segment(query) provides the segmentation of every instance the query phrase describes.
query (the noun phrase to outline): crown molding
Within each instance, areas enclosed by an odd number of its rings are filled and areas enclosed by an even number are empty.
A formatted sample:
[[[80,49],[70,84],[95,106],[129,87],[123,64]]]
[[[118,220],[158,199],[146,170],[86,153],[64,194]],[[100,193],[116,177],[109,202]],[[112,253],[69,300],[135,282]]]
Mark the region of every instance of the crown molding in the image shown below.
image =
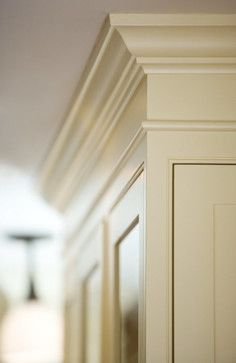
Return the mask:
[[[185,27],[194,26],[200,27],[203,26],[235,26],[236,14],[218,14],[190,13],[175,14],[139,13],[113,13],[109,14],[110,24],[115,27],[136,27],[134,26],[143,27],[164,27],[187,26]]]
[[[111,133],[117,123],[120,116],[124,110],[144,76],[144,73],[141,66],[137,64],[135,57],[130,53],[116,29],[112,26],[108,17],[100,33],[85,70],[82,76],[74,101],[62,128],[50,152],[41,169],[39,177],[39,187],[46,198],[55,205],[64,205],[68,196],[68,188],[72,192],[75,179],[78,180],[88,171],[93,167],[96,157],[98,157]]]
[[[62,210],[66,208],[75,192],[79,181],[87,175],[93,167],[125,108],[131,99],[142,79],[148,74],[165,73],[236,73],[236,15],[221,15],[187,14],[183,15],[131,14],[111,14],[107,18],[82,76],[73,102],[60,133],[41,170],[39,183],[43,194],[52,203]]]
[[[145,74],[162,74],[191,73],[195,74],[199,73],[204,74],[236,74],[236,57],[171,57],[167,58],[163,57],[137,57],[137,64],[141,65]]]
[[[146,74],[155,73],[236,73],[236,15],[180,14],[174,15],[136,14],[131,17],[126,14],[115,14],[110,15],[111,23],[120,33],[129,51],[134,55]]]
[[[201,121],[197,120],[183,121],[172,121],[164,120],[166,121],[156,120],[146,121],[142,122],[142,128],[145,132],[150,131],[182,131],[180,132],[187,131],[203,131],[220,132],[224,131],[225,132],[236,132],[236,121],[228,121],[230,122],[222,121]]]

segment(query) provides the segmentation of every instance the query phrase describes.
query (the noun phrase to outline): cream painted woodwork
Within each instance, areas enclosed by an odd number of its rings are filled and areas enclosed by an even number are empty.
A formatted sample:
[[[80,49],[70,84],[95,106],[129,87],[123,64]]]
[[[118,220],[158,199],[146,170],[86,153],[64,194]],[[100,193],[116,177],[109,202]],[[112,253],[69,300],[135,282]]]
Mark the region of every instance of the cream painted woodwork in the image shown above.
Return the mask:
[[[103,363],[102,354],[104,341],[103,340],[103,297],[105,292],[103,292],[103,278],[104,268],[103,253],[104,249],[103,244],[103,227],[100,226],[93,231],[92,231],[82,244],[80,254],[77,260],[76,277],[78,295],[78,311],[79,331],[77,343],[78,355],[76,361],[87,363]]]
[[[65,294],[64,311],[64,363],[71,363],[77,361],[78,359],[79,350],[78,343],[80,332],[78,324],[79,318],[79,290],[74,288],[77,281],[74,274],[75,268],[72,260],[71,263],[66,266],[64,277],[64,284],[65,288],[64,290]]]
[[[235,288],[236,274],[236,165],[174,165],[174,250],[173,255],[174,267],[174,342],[175,362],[215,362],[224,363],[236,361],[236,292]]]
[[[143,222],[143,209],[144,205],[143,192],[144,187],[143,178],[143,171],[141,168],[140,173],[137,178],[122,196],[110,213],[108,219],[110,248],[111,248],[110,256],[111,266],[110,275],[111,299],[113,307],[111,321],[112,322],[111,331],[113,334],[113,344],[112,361],[124,363],[137,363],[142,362],[145,358],[145,351],[143,323],[144,319],[144,285],[143,277],[145,252],[144,247]]]
[[[66,363],[100,362],[105,363],[146,363],[227,363],[235,361],[235,277],[234,261],[235,253],[235,202],[236,126],[236,15],[112,14],[107,18],[81,80],[78,94],[61,131],[43,167],[40,180],[42,191],[47,199],[64,214],[67,230],[64,252],[65,266],[66,339]],[[130,336],[127,331],[127,318],[130,323]],[[129,321],[129,308],[133,311]],[[131,342],[127,343],[127,338],[132,336]]]

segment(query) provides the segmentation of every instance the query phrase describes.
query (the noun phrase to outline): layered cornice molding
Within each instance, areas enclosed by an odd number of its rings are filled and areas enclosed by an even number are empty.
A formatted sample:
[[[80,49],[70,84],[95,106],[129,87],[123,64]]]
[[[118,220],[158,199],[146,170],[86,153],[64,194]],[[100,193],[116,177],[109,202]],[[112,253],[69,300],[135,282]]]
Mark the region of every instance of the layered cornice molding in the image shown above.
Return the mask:
[[[103,27],[82,77],[71,108],[68,114],[63,127],[41,171],[40,185],[44,195],[55,205],[60,209],[65,209],[81,179],[85,177],[94,165],[111,133],[138,86],[146,74],[171,73],[236,73],[236,15],[171,15],[143,14],[111,14],[107,19]]]
[[[119,32],[132,55],[136,57],[137,63],[141,65],[145,73],[195,73],[203,72],[210,73],[229,73],[236,72],[236,15],[181,15],[136,15],[131,22],[128,15],[114,15],[111,15],[111,23]]]

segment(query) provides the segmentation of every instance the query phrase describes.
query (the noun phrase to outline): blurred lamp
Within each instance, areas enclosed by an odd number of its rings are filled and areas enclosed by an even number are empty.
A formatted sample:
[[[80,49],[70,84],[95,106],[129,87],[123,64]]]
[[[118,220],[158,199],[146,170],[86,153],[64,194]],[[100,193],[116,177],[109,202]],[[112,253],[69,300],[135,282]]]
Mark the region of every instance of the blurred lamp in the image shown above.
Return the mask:
[[[61,363],[63,352],[63,335],[62,318],[59,313],[40,302],[35,289],[34,280],[34,267],[32,246],[34,242],[40,239],[47,239],[51,236],[46,235],[20,234],[11,234],[7,236],[13,240],[17,240],[25,242],[27,247],[27,259],[29,280],[29,284],[26,302],[19,306],[10,310],[3,320],[1,331],[1,363]]]

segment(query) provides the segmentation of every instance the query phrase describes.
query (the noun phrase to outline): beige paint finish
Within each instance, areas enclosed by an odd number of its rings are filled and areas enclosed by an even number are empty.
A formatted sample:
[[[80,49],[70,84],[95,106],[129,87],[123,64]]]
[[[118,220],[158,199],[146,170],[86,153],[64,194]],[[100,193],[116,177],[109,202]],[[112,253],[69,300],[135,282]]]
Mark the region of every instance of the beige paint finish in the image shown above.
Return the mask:
[[[77,362],[82,363],[105,362],[104,345],[104,334],[105,328],[104,315],[105,311],[104,308],[107,291],[104,260],[105,245],[103,225],[100,225],[95,228],[92,228],[83,241],[84,245],[80,248],[66,261],[67,271],[65,285],[66,310],[65,313],[66,324],[65,355],[65,362],[70,363]]]
[[[119,301],[121,321],[120,334],[120,351],[121,363],[138,363],[138,345],[139,347],[138,339],[140,327],[138,315],[139,305],[139,273],[140,267],[139,262],[140,256],[139,242],[140,238],[139,231],[139,226],[137,223],[133,228],[119,243],[117,247],[117,265],[119,273],[118,279],[119,283]]]
[[[198,76],[195,67],[189,75],[189,68],[182,60],[189,57],[189,47],[185,46],[183,52],[183,56],[178,59],[182,68],[178,74],[173,74],[173,67],[168,74],[149,73],[146,92],[146,82],[141,83],[136,92],[129,100],[125,111],[121,114],[114,104],[110,104],[114,117],[118,115],[116,127],[109,135],[105,133],[102,143],[95,134],[98,124],[94,118],[91,138],[96,150],[100,148],[100,152],[92,170],[81,170],[81,178],[75,179],[77,165],[74,160],[69,178],[77,185],[77,190],[71,192],[72,204],[65,209],[69,233],[65,254],[66,264],[71,267],[81,287],[91,268],[95,268],[96,252],[90,238],[95,226],[105,224],[107,233],[100,235],[100,242],[106,242],[102,248],[107,269],[102,276],[103,294],[102,310],[106,318],[102,321],[105,328],[105,357],[102,362],[114,363],[119,362],[120,352],[119,318],[120,314],[117,303],[121,289],[125,290],[125,285],[119,284],[122,277],[118,270],[122,268],[119,258],[123,259],[123,255],[117,255],[117,246],[127,243],[125,236],[130,236],[134,226],[142,215],[139,232],[143,243],[139,253],[142,262],[139,266],[142,308],[140,310],[140,363],[173,363],[172,331],[176,328],[173,324],[172,303],[173,299],[172,280],[173,265],[172,261],[173,213],[173,170],[175,164],[193,164],[194,171],[198,179],[198,164],[233,164],[236,159],[236,120],[234,99],[235,95],[234,76],[221,72],[232,69],[228,65],[231,57],[227,52],[223,64],[217,66],[217,74],[211,73],[216,67],[202,67],[200,56],[197,65]],[[149,48],[150,44],[142,43],[137,35],[143,32],[144,39],[148,38],[150,26],[141,24],[143,18],[153,21],[153,16],[135,17],[130,16],[131,26],[125,27],[123,36],[132,34],[131,40],[132,50],[136,45],[141,51]],[[234,296],[227,306],[219,315],[218,323],[220,328],[216,336],[218,355],[225,350],[226,343],[222,336],[221,329],[229,329],[223,333],[231,337],[234,326],[225,327],[224,319],[229,320],[228,311],[233,312]],[[185,18],[186,22],[198,22],[197,29],[202,35],[198,49],[199,55],[205,49],[204,32],[208,35],[212,32],[211,26],[202,25],[202,18],[190,16]],[[70,139],[70,132],[63,135],[64,141],[59,140],[60,152],[56,151],[56,161],[52,158],[52,173],[47,175],[53,178],[53,170],[61,160],[60,156]],[[221,234],[226,224],[226,218],[217,215],[219,256],[222,252]],[[216,258],[216,270],[221,274],[229,258],[229,253],[222,259]],[[222,27],[222,22],[229,22],[229,16],[217,18],[217,28],[219,32]],[[233,265],[229,262],[224,279],[234,275]],[[188,26],[186,26],[183,39],[179,38],[180,43],[188,44]],[[91,165],[90,155],[84,153],[82,165]],[[219,289],[229,294],[228,288],[222,285],[221,277],[217,278]],[[162,18],[170,22],[179,20],[179,16],[170,15]],[[172,36],[176,36],[176,30],[169,23],[165,33],[171,32]],[[178,206],[182,212],[183,207],[181,199],[185,191],[181,190]],[[221,39],[216,48],[224,52],[224,43]],[[83,333],[83,316],[76,322]],[[172,108],[168,92],[177,99]],[[148,105],[148,112],[152,112],[152,120],[147,120],[146,100]],[[227,351],[233,350],[231,340],[227,339]],[[228,250],[235,252],[229,235]],[[71,163],[64,159],[66,168],[71,169]],[[126,17],[119,16],[112,19],[124,21]],[[107,80],[100,85],[106,92]],[[76,268],[71,265],[75,257],[78,264]],[[234,40],[230,39],[230,46],[234,49]],[[210,225],[202,225],[203,233]],[[216,178],[208,184],[214,187]],[[215,16],[206,18],[211,23]],[[83,252],[86,248],[87,257],[83,258]],[[139,22],[137,28],[131,21]],[[202,273],[203,285],[207,284]],[[78,361],[83,362],[83,357],[79,356]],[[61,178],[59,184],[64,185],[64,182]],[[57,178],[53,179],[57,188]],[[216,301],[220,299],[216,291]],[[178,331],[178,341],[182,337]],[[142,173],[143,177],[141,183],[139,178]],[[93,69],[96,73],[97,62]],[[168,45],[168,36],[164,42]],[[111,58],[111,67],[115,66]],[[122,86],[119,95],[123,94]],[[180,86],[182,82],[184,86],[182,90]],[[103,263],[97,262],[101,268]],[[185,295],[180,292],[180,298]],[[90,88],[94,88],[91,81]],[[153,65],[150,58],[149,64]]]
[[[215,210],[215,262],[215,279],[217,283],[215,286],[215,299],[216,303],[215,308],[216,323],[215,328],[215,353],[217,362],[232,361],[236,360],[235,342],[236,328],[236,315],[235,311],[236,301],[235,289],[236,273],[235,263],[236,255],[236,225],[235,221],[236,217],[236,204],[231,205],[219,205]]]
[[[102,225],[91,231],[85,242],[84,246],[81,251],[77,256],[77,264],[78,268],[75,272],[77,276],[77,284],[80,289],[77,299],[79,307],[79,318],[76,323],[80,329],[77,345],[78,354],[77,361],[83,363],[102,363],[104,360],[103,352],[104,344],[103,333],[104,335],[103,312],[103,306],[105,294],[103,289],[105,285],[103,257],[104,251],[104,238]]]
[[[171,128],[165,131],[155,130],[155,123],[153,123],[153,130],[147,132],[147,153],[146,186],[146,235],[147,243],[146,266],[146,359],[148,363],[159,362],[172,363],[172,357],[172,244],[173,222],[172,224],[173,212],[172,207],[173,169],[173,165],[177,163],[197,164],[202,163],[232,163],[236,161],[236,133],[231,131],[199,131],[192,126],[193,131],[183,131],[174,124],[171,126],[177,130],[171,132]],[[216,122],[212,127],[218,127]],[[189,126],[191,129],[191,122]]]
[[[109,277],[111,293],[110,298],[111,312],[110,327],[112,350],[109,362],[132,363],[145,363],[145,328],[144,321],[145,317],[144,302],[145,298],[144,293],[144,275],[143,275],[145,260],[144,233],[144,177],[142,172],[138,177],[126,191],[126,192],[119,200],[117,204],[111,212],[107,220],[109,233],[110,257],[110,268]]]
[[[120,169],[119,162],[121,155],[125,152],[131,141],[135,136],[139,129],[141,121],[146,118],[146,81],[143,81],[136,91],[125,111],[120,118],[117,126],[113,131],[111,136],[107,142],[100,157],[97,161],[88,177],[86,179],[86,184],[83,180],[79,186],[80,192],[77,198],[73,198],[70,205],[65,214],[65,220],[67,225],[70,230],[78,229],[82,226],[84,226],[83,217],[87,212],[92,213],[89,209],[93,200],[104,191],[104,185],[106,184],[106,180],[109,180],[111,172],[117,173]],[[138,167],[143,157],[145,146],[145,144],[138,153],[138,161],[136,160],[127,165],[122,168],[121,174],[125,173],[127,179],[132,176],[133,170]],[[106,198],[108,205],[112,204],[116,198],[116,196],[120,189],[127,182],[123,176],[118,178],[119,187],[115,187],[113,191],[109,193],[109,197]],[[105,191],[109,191],[107,187]]]
[[[135,13],[210,13],[231,13],[236,11],[236,5],[234,0],[217,1],[207,0],[192,1],[180,0],[165,1],[161,0],[152,0],[142,1],[130,0],[110,1],[106,0],[92,1],[70,0],[31,1],[2,0],[0,6],[0,52],[1,56],[0,77],[0,120],[1,124],[0,143],[0,157],[27,170],[35,170],[46,156],[49,148],[54,140],[72,102],[74,93],[100,28],[107,14],[111,12]]]
[[[235,107],[236,37],[236,14],[219,15],[213,14],[139,14],[111,14],[107,19],[86,68],[80,88],[63,127],[42,169],[40,184],[46,198],[63,212],[70,207],[72,197],[80,187],[81,179],[88,177],[101,154],[108,139],[114,139],[112,135],[141,82],[148,79],[147,108],[144,119],[190,121],[234,120]],[[138,117],[140,126],[142,121]]]
[[[179,363],[197,363],[201,362],[214,363],[221,363],[236,362],[236,293],[235,289],[236,281],[236,269],[235,265],[236,253],[236,166],[204,165],[175,165],[174,200],[174,288],[174,362]]]
[[[84,340],[83,363],[101,363],[101,339],[102,335],[101,314],[101,274],[99,273],[99,269],[95,268],[89,275],[84,283],[84,309],[83,316],[85,321],[83,326],[84,330]]]
[[[213,120],[218,121],[231,121],[235,120],[236,110],[236,74],[206,74],[202,71],[198,70],[197,74],[161,74],[148,76],[148,119],[189,121],[190,120],[209,121]]]

